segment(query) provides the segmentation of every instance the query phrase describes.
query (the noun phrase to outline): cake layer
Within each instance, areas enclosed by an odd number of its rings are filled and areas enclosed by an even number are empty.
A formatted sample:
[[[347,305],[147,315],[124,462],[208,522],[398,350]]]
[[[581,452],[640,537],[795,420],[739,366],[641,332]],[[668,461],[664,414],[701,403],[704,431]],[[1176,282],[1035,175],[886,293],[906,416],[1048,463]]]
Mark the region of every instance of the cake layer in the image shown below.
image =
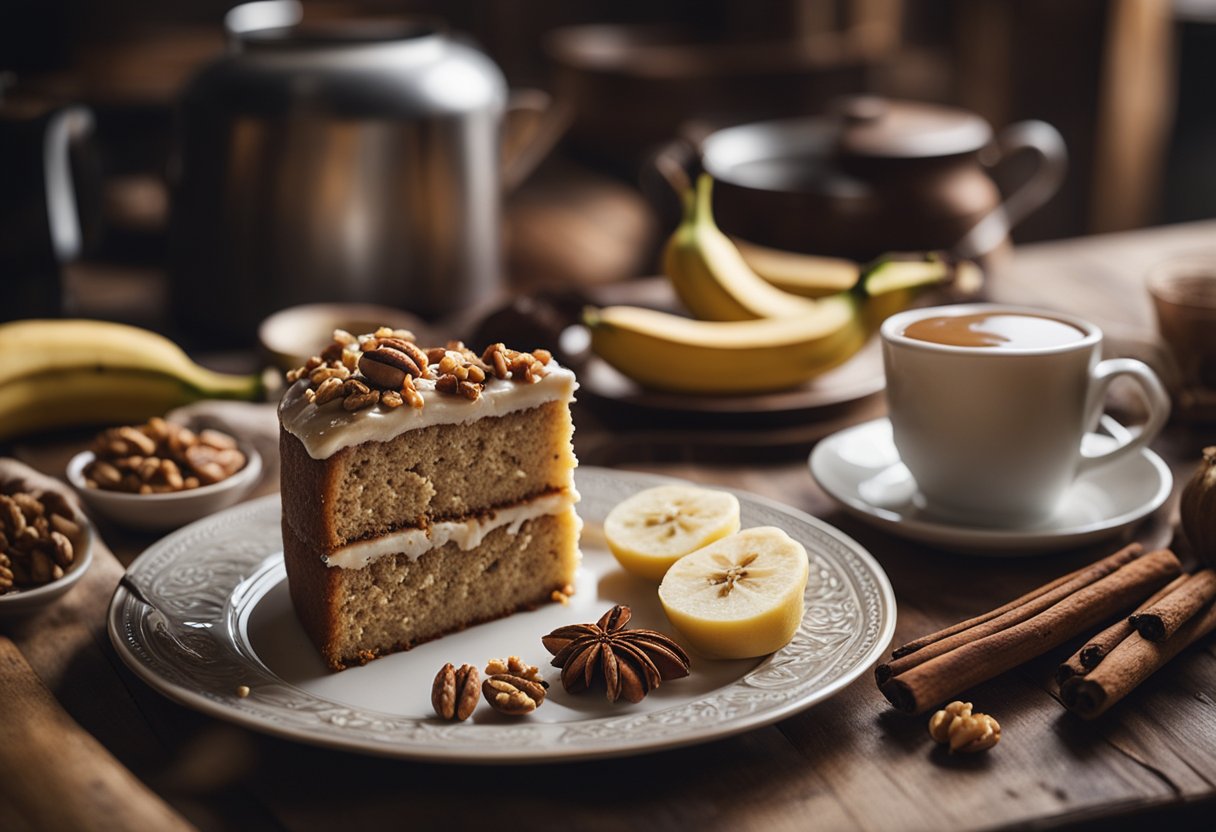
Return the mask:
[[[552,593],[572,585],[578,561],[577,539],[581,524],[572,507],[557,513],[526,520],[514,532],[503,526],[488,532],[476,548],[465,550],[452,540],[415,558],[403,553],[381,557],[358,569],[329,568],[323,561],[315,543],[309,544],[284,523],[284,549],[292,601],[305,628],[331,667],[339,670],[477,624],[551,601]]]
[[[292,487],[283,489],[284,521],[300,539],[315,541],[325,555],[344,545],[404,528],[425,527],[439,521],[464,518],[568,488],[576,461],[570,441],[573,429],[567,401],[562,400],[465,424],[438,424],[405,433],[384,442],[369,442],[340,450],[324,460],[313,459],[299,438],[285,429],[281,433],[282,479]]]

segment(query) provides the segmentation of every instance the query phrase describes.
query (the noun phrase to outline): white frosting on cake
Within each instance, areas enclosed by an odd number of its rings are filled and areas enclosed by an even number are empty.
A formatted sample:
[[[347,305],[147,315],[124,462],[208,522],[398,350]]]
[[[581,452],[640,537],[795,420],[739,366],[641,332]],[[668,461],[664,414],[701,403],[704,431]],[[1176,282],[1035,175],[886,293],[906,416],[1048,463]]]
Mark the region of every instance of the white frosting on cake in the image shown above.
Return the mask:
[[[390,554],[404,554],[414,561],[431,550],[453,542],[466,551],[477,547],[491,531],[506,526],[509,534],[516,534],[525,521],[547,515],[556,515],[570,509],[579,499],[578,492],[572,489],[545,495],[468,520],[435,522],[428,528],[413,528],[396,531],[373,539],[346,545],[329,554],[325,559],[328,566],[353,569],[363,568],[376,559]]]
[[[313,459],[326,459],[341,449],[372,441],[381,442],[390,440],[406,432],[440,424],[466,424],[482,419],[530,409],[552,401],[571,401],[577,386],[573,372],[553,362],[546,365],[547,374],[534,383],[489,378],[479,399],[471,401],[461,396],[436,392],[434,380],[426,377],[416,380],[415,385],[424,400],[424,407],[416,408],[406,405],[391,409],[375,406],[354,412],[344,411],[340,398],[319,406],[308,401],[304,393],[309,387],[307,380],[298,381],[287,390],[278,408],[282,427],[300,440]]]

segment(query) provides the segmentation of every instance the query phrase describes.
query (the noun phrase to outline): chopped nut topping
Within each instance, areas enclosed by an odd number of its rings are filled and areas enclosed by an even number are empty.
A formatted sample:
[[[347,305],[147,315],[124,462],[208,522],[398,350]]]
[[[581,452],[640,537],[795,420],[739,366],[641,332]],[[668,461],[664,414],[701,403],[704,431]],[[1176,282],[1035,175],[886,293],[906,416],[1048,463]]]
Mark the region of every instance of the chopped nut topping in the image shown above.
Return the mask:
[[[378,403],[380,398],[380,391],[364,388],[363,392],[350,392],[343,401],[343,407],[346,411],[351,412],[357,411],[374,405]]]
[[[412,408],[419,409],[423,407],[424,403],[423,397],[415,388],[412,378],[406,377],[402,385],[401,394],[405,400]]]
[[[406,404],[415,409],[425,406],[425,398],[413,381],[419,378],[434,381],[437,394],[458,396],[473,402],[481,397],[491,377],[521,383],[534,383],[547,374],[552,355],[548,350],[539,349],[529,353],[512,350],[500,343],[492,344],[479,356],[460,341],[449,341],[445,346],[426,349],[418,346],[411,332],[381,327],[373,333],[355,336],[344,330],[335,330],[332,343],[301,366],[286,373],[288,382],[308,381],[302,394],[308,402],[319,407],[341,399],[343,409],[353,412],[377,405],[384,409],[395,409]]]
[[[321,383],[316,389],[315,394],[315,403],[319,406],[340,397],[344,396],[344,385],[343,381],[337,378],[330,378]]]
[[[325,348],[320,355],[321,359],[328,364],[339,359],[344,348],[343,345],[335,341]]]
[[[309,374],[309,378],[313,385],[318,385],[327,380],[333,378],[344,380],[349,378],[351,374],[343,365],[329,366],[318,367]]]

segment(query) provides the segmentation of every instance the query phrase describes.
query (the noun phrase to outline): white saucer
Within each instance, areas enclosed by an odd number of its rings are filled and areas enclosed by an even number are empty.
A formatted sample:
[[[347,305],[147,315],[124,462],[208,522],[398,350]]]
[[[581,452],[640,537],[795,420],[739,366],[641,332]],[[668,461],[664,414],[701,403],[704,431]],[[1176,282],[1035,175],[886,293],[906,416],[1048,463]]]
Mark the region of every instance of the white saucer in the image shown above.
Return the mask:
[[[840,431],[820,441],[808,459],[812,475],[822,488],[850,513],[893,534],[967,553],[1002,555],[1031,554],[1076,547],[1110,536],[1147,516],[1168,498],[1173,479],[1166,464],[1148,448],[1082,476],[1070,487],[1054,517],[1032,525],[1006,528],[961,525],[928,508],[894,446],[890,422],[884,417]],[[1117,440],[1098,433],[1085,436],[1086,451],[1100,451]]]

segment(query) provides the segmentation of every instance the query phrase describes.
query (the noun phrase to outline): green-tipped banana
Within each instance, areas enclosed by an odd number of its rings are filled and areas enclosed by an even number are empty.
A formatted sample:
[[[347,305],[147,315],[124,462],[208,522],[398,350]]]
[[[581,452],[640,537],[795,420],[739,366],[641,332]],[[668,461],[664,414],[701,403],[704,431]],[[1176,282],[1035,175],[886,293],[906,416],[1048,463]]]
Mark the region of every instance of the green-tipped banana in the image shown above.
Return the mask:
[[[698,320],[633,306],[586,310],[584,320],[591,333],[592,350],[623,373],[649,388],[687,393],[720,394],[765,392],[795,387],[846,361],[856,353],[886,317],[907,307],[924,288],[955,279],[955,270],[939,256],[930,254],[908,259],[889,256],[864,267],[844,268],[841,261],[830,262],[831,278],[840,289],[813,299],[785,292],[756,275],[734,243],[715,227],[711,207],[712,179],[702,175],[694,192],[685,193],[685,217],[665,249],[665,270],[682,301]]]
[[[621,306],[585,310],[584,321],[590,330],[592,350],[622,373],[648,388],[694,394],[736,394],[774,391],[797,386],[842,363],[857,352],[871,334],[853,296],[844,293],[823,300],[813,315],[728,322],[699,321],[641,307]]]
[[[904,297],[884,302],[883,306],[897,311],[927,287],[960,280],[958,269],[947,257],[934,251],[922,254],[887,254],[864,266],[844,260],[784,252],[745,244],[743,249],[718,229],[712,215],[712,178],[702,174],[694,191],[684,193],[685,210],[683,220],[668,242],[664,256],[664,269],[682,302],[698,319],[725,321],[812,315],[820,299],[849,290],[866,299],[895,291]],[[967,272],[968,280],[973,280],[979,271],[973,268]]]
[[[151,331],[110,322],[87,320],[25,320],[0,325],[0,440],[53,428],[142,420],[195,400],[206,398],[257,399],[262,391],[260,377],[218,373],[195,364],[175,343]]]

